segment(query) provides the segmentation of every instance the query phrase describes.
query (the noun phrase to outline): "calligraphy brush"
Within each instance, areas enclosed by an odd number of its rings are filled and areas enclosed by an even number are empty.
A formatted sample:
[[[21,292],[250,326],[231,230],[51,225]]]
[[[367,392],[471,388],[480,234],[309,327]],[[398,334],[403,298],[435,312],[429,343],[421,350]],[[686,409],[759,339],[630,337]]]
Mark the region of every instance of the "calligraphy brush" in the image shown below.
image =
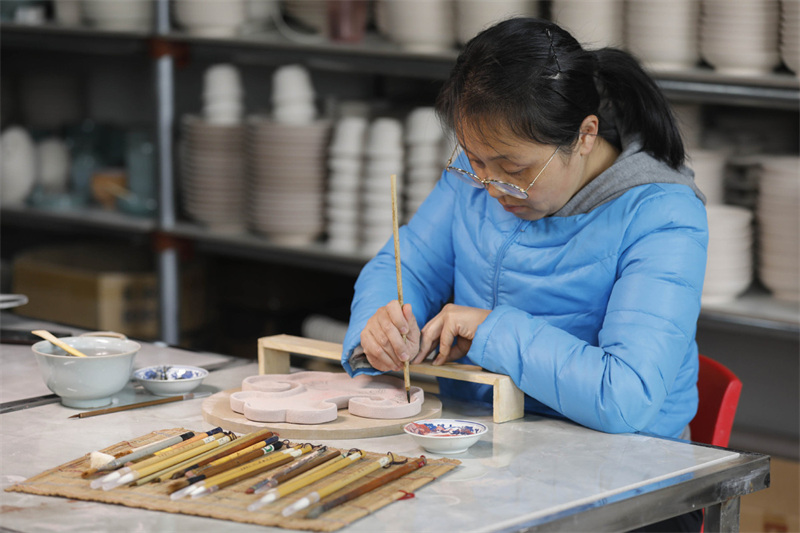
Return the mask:
[[[396,271],[398,298],[402,313],[403,303],[402,274],[401,270],[400,249],[399,239],[398,218],[396,175],[393,173],[390,177],[391,183],[391,196],[393,227],[393,235]],[[407,359],[404,363],[404,381],[408,404],[410,401],[410,387],[409,362]],[[406,334],[401,335],[405,344],[406,341]]]
[[[283,442],[276,440],[274,443],[266,445],[259,449],[245,454],[236,459],[217,465],[197,475],[176,480],[170,481],[168,488],[172,500],[179,499],[198,488],[192,485],[228,470],[244,465],[278,450],[283,446]],[[192,488],[186,488],[192,486]]]
[[[261,507],[271,503],[285,496],[303,488],[344,468],[365,457],[364,453],[359,450],[344,456],[342,456],[330,462],[325,463],[293,479],[270,490],[260,499],[248,506],[248,511],[256,511]]]
[[[196,462],[188,466],[184,469],[173,473],[172,475],[175,479],[185,474],[189,471],[208,464],[223,457],[239,451],[252,445],[260,441],[268,439],[276,434],[267,429],[263,429],[239,437],[235,442],[231,442],[212,453],[201,458]]]
[[[217,491],[231,485],[292,461],[293,459],[310,452],[313,447],[309,444],[305,444],[300,447],[291,449],[284,452],[285,456],[284,458],[268,456],[222,473],[199,482],[202,486],[190,493],[192,500]]]
[[[284,508],[281,513],[285,517],[289,516],[318,502],[323,498],[355,482],[369,474],[381,468],[385,467],[391,463],[392,457],[387,455],[352,472],[310,493]]]
[[[420,458],[402,465],[397,468],[390,471],[350,490],[344,491],[339,495],[312,505],[304,517],[310,519],[316,518],[323,513],[331,509],[354,499],[404,476],[426,465],[428,460],[422,455]]]
[[[96,410],[83,412],[73,415],[67,418],[84,418],[134,409],[173,402],[201,398],[210,395],[210,393],[186,393],[186,394],[174,396],[153,400],[131,404]]]
[[[134,452],[124,455],[109,462],[97,468],[92,468],[82,473],[82,477],[86,478],[98,472],[103,472],[113,470],[122,467],[125,463],[133,460],[151,455],[156,451],[163,449],[194,437],[195,433],[190,431],[182,434],[167,438],[146,446],[140,447]],[[95,482],[100,480],[94,480],[92,483],[92,488],[97,488]]]
[[[339,456],[338,450],[328,450],[325,445],[307,456],[292,463],[265,479],[246,489],[247,494],[257,494],[274,487],[305,472]]]

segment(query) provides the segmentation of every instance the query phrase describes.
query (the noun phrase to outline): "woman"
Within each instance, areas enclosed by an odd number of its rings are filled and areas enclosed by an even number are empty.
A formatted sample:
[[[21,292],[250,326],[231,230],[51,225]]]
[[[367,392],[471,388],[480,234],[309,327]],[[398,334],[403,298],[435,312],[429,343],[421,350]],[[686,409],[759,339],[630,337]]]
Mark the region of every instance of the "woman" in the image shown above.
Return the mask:
[[[416,364],[438,347],[434,365],[459,359],[508,376],[526,393],[526,411],[563,417],[604,432],[643,432],[670,437],[688,437],[688,424],[696,413],[698,356],[695,334],[706,261],[707,227],[704,200],[684,162],[684,149],[675,120],[664,96],[631,55],[617,49],[585,50],[567,32],[547,20],[510,19],[484,31],[467,44],[437,99],[437,113],[456,134],[458,145],[437,186],[408,225],[400,229],[405,307],[396,302],[395,267],[391,240],[363,270],[357,282],[349,329],[344,343],[343,366],[352,374],[399,370],[406,359]],[[442,394],[491,402],[491,388],[441,380]]]

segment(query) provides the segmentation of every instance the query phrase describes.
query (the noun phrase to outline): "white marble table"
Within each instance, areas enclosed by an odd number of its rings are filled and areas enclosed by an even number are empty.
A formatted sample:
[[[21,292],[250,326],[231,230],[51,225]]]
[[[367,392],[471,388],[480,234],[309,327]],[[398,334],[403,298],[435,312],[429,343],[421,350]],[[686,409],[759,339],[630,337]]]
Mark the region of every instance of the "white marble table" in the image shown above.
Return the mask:
[[[611,435],[592,431],[568,422],[530,416],[501,424],[493,424],[490,410],[479,406],[444,402],[444,416],[474,419],[489,425],[490,433],[465,453],[456,456],[463,464],[438,480],[421,488],[413,499],[398,501],[344,529],[349,532],[402,531],[492,531],[544,530],[585,531],[626,530],[702,507],[708,507],[706,531],[738,530],[738,497],[768,486],[769,457],[638,435]],[[202,419],[201,400],[191,400],[83,419],[67,419],[75,411],[56,403],[0,414],[0,489],[96,449],[155,430],[180,426],[198,430],[212,427]],[[257,532],[265,527],[60,498],[1,492],[0,497],[0,527],[14,531],[215,532]],[[21,362],[31,358],[27,347],[2,345],[2,384],[34,395],[41,392],[41,377]],[[407,435],[323,443],[342,448],[358,447],[375,452],[391,451],[413,457],[425,453]],[[211,372],[203,386],[212,391],[236,388],[244,377],[258,373],[255,361],[245,365],[233,365]],[[181,350],[160,348],[163,357],[170,358]]]

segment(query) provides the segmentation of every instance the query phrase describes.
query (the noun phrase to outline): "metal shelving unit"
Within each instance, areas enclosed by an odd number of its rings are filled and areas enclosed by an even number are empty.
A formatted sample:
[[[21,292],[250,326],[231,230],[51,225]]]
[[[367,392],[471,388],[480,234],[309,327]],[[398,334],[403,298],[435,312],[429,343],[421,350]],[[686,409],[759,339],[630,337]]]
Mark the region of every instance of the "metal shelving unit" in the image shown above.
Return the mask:
[[[454,50],[433,54],[412,54],[372,34],[361,44],[295,43],[275,33],[269,33],[222,39],[196,37],[169,29],[168,0],[158,0],[157,30],[152,33],[111,32],[82,28],[64,28],[53,25],[31,26],[0,23],[0,39],[3,48],[108,55],[152,54],[156,81],[157,115],[154,119],[158,133],[159,153],[159,212],[156,219],[143,219],[94,210],[75,212],[58,212],[27,208],[3,208],[2,224],[59,228],[72,227],[96,232],[141,233],[157,232],[170,239],[191,241],[198,249],[224,255],[318,269],[355,276],[369,258],[330,250],[321,244],[299,247],[279,246],[255,235],[214,234],[198,225],[177,220],[173,195],[174,183],[172,174],[174,117],[174,58],[168,50],[187,49],[194,55],[250,65],[278,65],[297,61],[312,69],[441,80],[446,77],[459,51]],[[708,69],[699,68],[688,71],[652,73],[669,98],[706,103],[800,111],[800,80],[791,74],[781,73],[756,78],[721,76]],[[796,305],[771,299],[768,294],[754,291],[728,305],[703,307],[701,322],[749,328],[796,337],[800,331],[800,313]],[[175,247],[159,248],[159,275],[161,280],[162,338],[171,344],[178,341],[178,267]],[[174,46],[161,47],[162,52],[153,54],[155,44]]]

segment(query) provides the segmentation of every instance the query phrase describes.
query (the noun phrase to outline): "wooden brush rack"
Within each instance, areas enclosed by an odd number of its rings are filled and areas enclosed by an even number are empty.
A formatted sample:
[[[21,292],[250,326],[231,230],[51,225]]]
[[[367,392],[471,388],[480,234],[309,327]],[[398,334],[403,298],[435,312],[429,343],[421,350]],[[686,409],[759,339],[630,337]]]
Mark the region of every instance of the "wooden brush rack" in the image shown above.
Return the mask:
[[[436,366],[427,361],[423,363],[409,366],[411,374],[448,378],[474,383],[493,385],[493,422],[500,423],[520,418],[524,415],[524,394],[512,381],[510,377],[486,371],[477,366],[452,363]],[[258,356],[259,374],[286,374],[290,372],[290,354],[296,354],[337,361],[341,359],[342,345],[335,343],[288,335],[276,335],[260,338],[258,342]]]

